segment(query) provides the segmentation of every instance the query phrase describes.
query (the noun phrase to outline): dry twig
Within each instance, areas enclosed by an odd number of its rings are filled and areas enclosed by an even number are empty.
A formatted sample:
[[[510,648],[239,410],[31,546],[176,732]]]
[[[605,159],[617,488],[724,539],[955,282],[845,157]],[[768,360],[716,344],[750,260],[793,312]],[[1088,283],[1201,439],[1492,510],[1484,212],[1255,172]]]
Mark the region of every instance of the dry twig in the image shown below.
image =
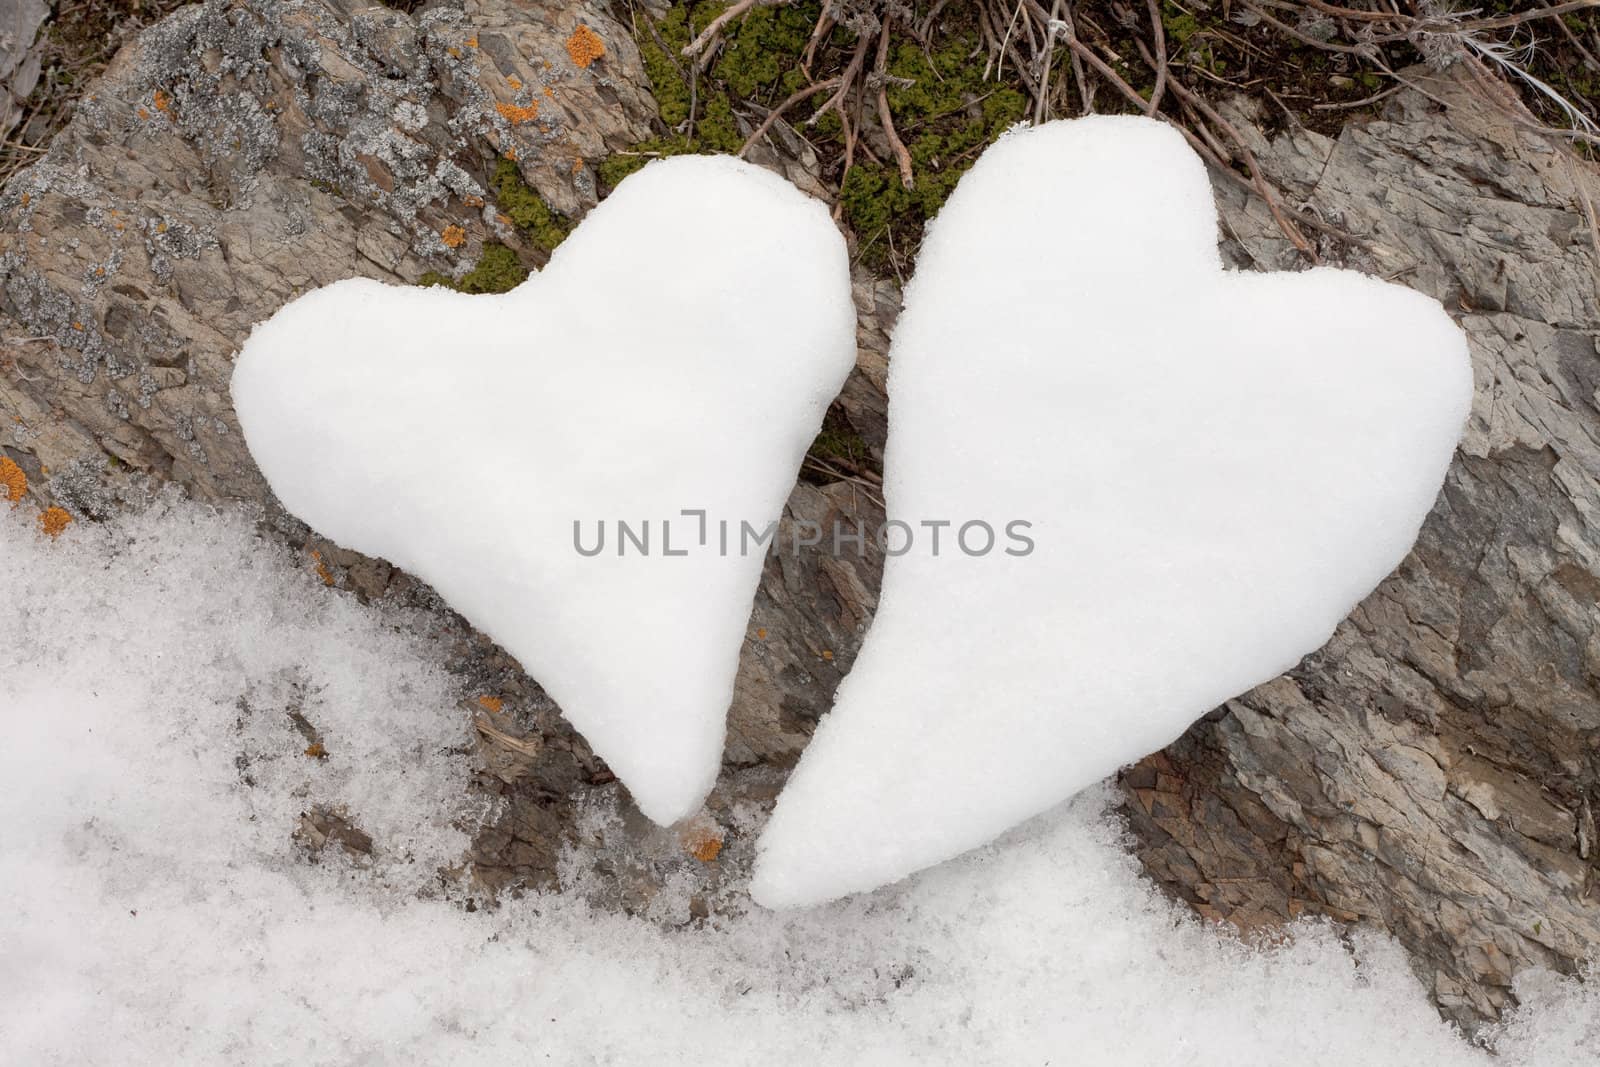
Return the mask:
[[[877,111],[885,135],[896,158],[902,185],[906,189],[912,189],[914,184],[912,160],[908,150],[896,132],[887,97],[887,65],[890,37],[889,25],[886,20],[879,33],[875,73],[878,82]]]
[[[757,0],[737,0],[714,19],[696,38],[683,48],[681,54],[686,57],[698,56],[720,33],[727,24],[744,15],[755,6]]]

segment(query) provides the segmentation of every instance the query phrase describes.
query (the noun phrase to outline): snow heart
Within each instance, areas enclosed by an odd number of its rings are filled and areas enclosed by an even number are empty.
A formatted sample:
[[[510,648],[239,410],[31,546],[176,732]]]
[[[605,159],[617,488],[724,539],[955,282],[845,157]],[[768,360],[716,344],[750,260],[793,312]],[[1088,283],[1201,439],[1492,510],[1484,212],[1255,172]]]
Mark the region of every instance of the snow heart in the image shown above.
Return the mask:
[[[874,888],[977,846],[1173,739],[1209,709],[1296,665],[1404,558],[1437,494],[1470,405],[1472,382],[1465,339],[1435,301],[1351,272],[1320,269],[1300,274],[1227,273],[1220,266],[1212,191],[1202,164],[1171,128],[1142,119],[1099,118],[1054,123],[1002,138],[966,175],[930,229],[892,341],[886,495],[890,516],[1017,516],[1033,521],[1030,555],[911,552],[888,560],[878,612],[859,657],[779,801],[761,843],[752,894],[767,906],[802,905]]]
[[[581,554],[573,550],[574,524],[674,516],[686,508],[762,526],[778,517],[827,406],[855,361],[854,323],[845,246],[825,209],[779,177],[729,158],[686,157],[654,163],[625,181],[557,250],[547,268],[508,294],[491,297],[349,279],[305,295],[256,328],[239,356],[233,379],[234,402],[252,453],[284,507],[341,545],[386,559],[427,581],[469,620],[519,658],[655,821],[668,824],[695,811],[716,777],[743,633],[762,564],[761,554]],[[696,527],[692,517],[671,532],[680,547]]]

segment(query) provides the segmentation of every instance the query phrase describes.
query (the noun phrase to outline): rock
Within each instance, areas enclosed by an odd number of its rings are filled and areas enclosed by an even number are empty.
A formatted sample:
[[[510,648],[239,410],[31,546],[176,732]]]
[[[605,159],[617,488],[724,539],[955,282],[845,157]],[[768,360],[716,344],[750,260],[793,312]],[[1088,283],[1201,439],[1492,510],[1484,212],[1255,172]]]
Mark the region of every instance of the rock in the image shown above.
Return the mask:
[[[524,181],[557,213],[576,217],[597,200],[592,164],[648,135],[654,108],[632,39],[598,4],[479,2],[430,9],[418,16],[359,0],[213,0],[181,10],[140,35],[116,60],[41,161],[9,181],[0,202],[0,311],[8,317],[0,405],[15,421],[0,444],[29,454],[41,470],[63,470],[81,458],[180,482],[201,499],[268,500],[231,413],[227,390],[233,352],[251,327],[298,293],[353,274],[411,284],[429,269],[460,275],[492,241],[509,245],[531,263],[543,257],[499,210],[489,182],[500,157],[514,157]],[[589,25],[606,45],[605,56],[579,68],[563,45],[579,25]],[[60,495],[43,483],[42,499]]]
[[[725,875],[747,864],[756,829],[858,650],[878,595],[881,553],[792,546],[801,524],[877,527],[883,506],[869,463],[807,467],[764,570],[740,667],[722,780],[694,825],[661,831],[640,819],[608,772],[518,665],[405,574],[320,539],[278,510],[245,450],[227,398],[232,355],[250,327],[298,293],[352,274],[413,283],[428,269],[461,275],[496,241],[536,266],[546,253],[497,212],[494,169],[505,156],[549,209],[574,220],[596,201],[595,164],[652,133],[655,110],[633,41],[599,0],[461,0],[412,14],[360,0],[207,0],[154,26],[120,55],[40,161],[0,192],[0,450],[28,476],[30,496],[93,520],[149,484],[176,482],[197,499],[252,505],[331,587],[430,607],[477,728],[484,762],[475,787],[505,801],[474,845],[468,876],[488,894],[565,879],[600,902],[680,923],[732,905]],[[1216,710],[1175,743],[1118,776],[1138,853],[1152,877],[1205,915],[1253,930],[1308,913],[1374,926],[1399,938],[1447,1015],[1472,1026],[1510,1003],[1510,978],[1534,964],[1569,970],[1600,944],[1595,807],[1600,804],[1600,426],[1594,167],[1507,119],[1455,78],[1407,73],[1447,108],[1412,90],[1390,96],[1382,117],[1352,121],[1335,140],[1295,128],[1271,137],[1245,104],[1234,115],[1274,180],[1351,241],[1324,235],[1324,254],[1438,296],[1470,332],[1480,388],[1471,427],[1415,552],[1322,649],[1290,673]],[[832,415],[880,463],[886,431],[886,351],[900,296],[894,281],[857,272],[860,359]],[[1300,265],[1261,201],[1218,179],[1227,254],[1240,265],[1277,269]],[[361,852],[360,813],[311,812],[298,832],[312,850],[332,840]],[[764,161],[806,184],[816,166],[799,139]],[[604,55],[565,46],[581,24],[598,36]]]
[[[301,814],[294,836],[310,853],[319,853],[330,843],[338,845],[350,857],[359,862],[371,857],[372,838],[340,813],[323,807],[317,807]]]
[[[36,43],[39,31],[51,12],[44,0],[12,0],[0,10],[0,139],[5,139],[21,120],[23,105],[38,83],[41,71],[41,55]]]
[[[1328,250],[1373,274],[1400,280],[1442,301],[1470,335],[1477,384],[1473,416],[1439,500],[1409,559],[1299,669],[1232,702],[1120,778],[1140,857],[1154,877],[1204,913],[1251,929],[1309,912],[1374,925],[1399,939],[1446,1015],[1470,1028],[1509,1005],[1511,977],[1533,964],[1567,972],[1600,949],[1600,858],[1593,846],[1593,811],[1600,794],[1600,320],[1594,204],[1600,203],[1600,176],[1560,144],[1522,129],[1473,90],[1470,80],[1411,72],[1444,107],[1410,90],[1396,95],[1379,119],[1348,124],[1335,140],[1301,130],[1255,141],[1264,168],[1321,217],[1362,240]],[[1217,183],[1232,255],[1244,265],[1291,267],[1295,257],[1259,200]]]

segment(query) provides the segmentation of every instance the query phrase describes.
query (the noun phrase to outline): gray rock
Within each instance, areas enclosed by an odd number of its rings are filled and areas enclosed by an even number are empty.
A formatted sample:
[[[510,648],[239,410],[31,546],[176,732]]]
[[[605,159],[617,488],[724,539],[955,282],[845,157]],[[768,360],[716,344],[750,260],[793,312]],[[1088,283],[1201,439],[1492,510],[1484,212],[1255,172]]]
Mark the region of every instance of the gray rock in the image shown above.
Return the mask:
[[[50,13],[49,5],[42,0],[9,0],[0,9],[0,139],[6,138],[21,119],[23,105],[36,86],[41,72],[41,58],[37,43],[38,33]]]
[[[1600,202],[1600,177],[1564,147],[1520,129],[1462,81],[1412,72],[1441,105],[1416,92],[1399,93],[1380,118],[1348,125],[1334,141],[1302,130],[1256,141],[1262,164],[1320,216],[1362,240],[1327,247],[1333,257],[1414,287],[1441,300],[1470,336],[1477,386],[1471,425],[1413,554],[1338,630],[1331,642],[1288,675],[1238,699],[1120,778],[1141,857],[1153,875],[1205,914],[1251,928],[1318,912],[1386,930],[1410,950],[1417,971],[1447,1016],[1470,1027],[1508,1005],[1511,977],[1532,964],[1568,971],[1600,951],[1600,851],[1594,846],[1593,813],[1600,797],[1600,319],[1593,204]],[[1291,267],[1295,256],[1259,201],[1218,182],[1218,197],[1233,256],[1248,266]]]
[[[246,451],[227,397],[232,355],[250,328],[298,293],[352,275],[414,283],[427,269],[462,274],[490,241],[511,245],[531,264],[542,258],[502,216],[487,183],[500,156],[515,156],[525,181],[557,212],[576,217],[597,200],[593,164],[648,135],[654,107],[632,38],[598,4],[466,2],[461,10],[436,5],[417,17],[361,0],[211,0],[176,12],[124,49],[40,162],[15,176],[0,195],[0,312],[6,316],[0,408],[10,414],[0,445],[29,454],[40,471],[63,469],[81,457],[115,458],[121,469],[179,481],[201,499],[267,500],[267,492]],[[608,47],[605,57],[582,69],[570,61],[563,43],[581,21],[596,29]]]

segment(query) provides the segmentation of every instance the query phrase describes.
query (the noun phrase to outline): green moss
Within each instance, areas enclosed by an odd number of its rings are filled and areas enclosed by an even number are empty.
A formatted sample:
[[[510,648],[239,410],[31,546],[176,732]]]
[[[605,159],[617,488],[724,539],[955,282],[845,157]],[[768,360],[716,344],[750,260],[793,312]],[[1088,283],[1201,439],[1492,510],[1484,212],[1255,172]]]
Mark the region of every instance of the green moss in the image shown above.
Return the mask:
[[[903,187],[894,159],[876,161],[858,149],[853,167],[839,177],[841,216],[858,237],[858,253],[873,266],[884,265],[892,248],[908,255],[914,253],[926,221],[937,213],[963,173],[987,145],[1028,114],[1028,98],[1017,84],[983,80],[985,47],[975,17],[949,18],[945,31],[927,52],[910,34],[895,35],[889,57],[887,98],[896,129],[912,158],[912,188]],[[723,29],[724,42],[710,68],[699,75],[690,91],[691,59],[678,57],[680,50],[726,8],[726,3],[703,0],[673,5],[659,23],[650,23],[640,11],[634,26],[665,131],[603,162],[597,170],[603,185],[612,188],[651,159],[690,152],[736,152],[744,143],[735,109],[748,119],[762,107],[773,107],[810,81],[799,65],[821,10],[820,0],[758,6]],[[841,155],[842,125],[833,111],[808,122],[823,96],[800,103],[786,116],[826,158]],[[857,42],[847,27],[837,27],[819,51],[810,70],[819,79],[844,68]]]
[[[1213,12],[1207,11],[1205,22],[1199,15],[1180,7],[1171,0],[1162,3],[1162,22],[1166,38],[1168,54],[1176,62],[1202,67],[1220,76],[1228,69],[1228,62],[1213,47],[1208,30],[1226,30],[1226,25],[1220,8]]]
[[[419,279],[419,284],[426,286],[441,285],[461,292],[475,294],[508,292],[528,277],[529,270],[521,264],[513,250],[504,245],[496,243],[485,246],[477,264],[458,281],[436,272],[428,272]]]
[[[806,45],[817,17],[814,4],[778,6],[757,6],[728,35],[728,40],[715,66],[715,75],[737,99],[754,98],[777,85],[785,96],[801,87],[805,79],[796,62]]]
[[[647,31],[636,35],[645,69],[650,81],[661,119],[668,127],[675,127],[687,120],[691,101],[691,91],[674,59],[668,56],[656,41],[656,36]],[[685,8],[675,6],[657,27],[657,32],[670,49],[680,50],[689,40],[685,27]]]
[[[912,41],[898,42],[890,59],[888,100],[897,130],[912,160],[912,189],[903,188],[897,168],[869,163],[854,165],[841,184],[842,215],[860,239],[858,251],[863,260],[878,267],[888,259],[891,238],[901,251],[915,248],[925,221],[933,217],[985,146],[1027,115],[1027,97],[1015,88],[982,80],[982,64],[971,61],[979,42],[976,32],[953,35],[929,54]]]
[[[1193,14],[1179,9],[1171,3],[1163,4],[1162,24],[1169,47],[1174,46],[1179,49],[1184,48],[1193,37],[1200,33],[1202,28],[1199,21]]]
[[[636,15],[636,38],[666,134],[636,144],[603,162],[596,170],[604,186],[612,187],[654,158],[689,153],[736,153],[744,144],[733,106],[735,100],[757,100],[771,105],[801,87],[806,80],[798,62],[821,10],[817,0],[790,5],[757,7],[725,28],[716,61],[690,85],[693,59],[681,56],[681,50],[726,9],[726,2],[695,2],[673,5],[659,22],[648,24],[642,11]]]
[[[885,167],[871,164],[853,166],[846,174],[841,186],[839,199],[843,215],[858,234],[871,235],[884,231],[897,215],[907,210],[910,202],[909,194],[899,184],[898,175],[891,179]]]
[[[683,135],[638,142],[623,153],[612,155],[599,164],[596,169],[601,183],[610,188],[614,188],[627,176],[657,158],[695,152],[694,146]]]
[[[739,133],[731,102],[726,94],[719,94],[711,97],[706,101],[704,113],[697,124],[694,132],[699,143],[698,150],[727,153],[735,153],[742,147],[745,137]]]
[[[341,187],[338,185],[319,178],[310,178],[309,183],[312,187],[340,198],[346,199]]]
[[[502,158],[497,164],[491,183],[499,210],[527,235],[535,246],[547,252],[551,251],[563,241],[570,231],[570,224],[550,209],[533,189],[527,185],[514,161]]]
[[[866,442],[845,420],[830,413],[827,417],[823,427],[808,450],[808,455],[825,460],[844,460],[853,465],[870,465],[870,452]]]

